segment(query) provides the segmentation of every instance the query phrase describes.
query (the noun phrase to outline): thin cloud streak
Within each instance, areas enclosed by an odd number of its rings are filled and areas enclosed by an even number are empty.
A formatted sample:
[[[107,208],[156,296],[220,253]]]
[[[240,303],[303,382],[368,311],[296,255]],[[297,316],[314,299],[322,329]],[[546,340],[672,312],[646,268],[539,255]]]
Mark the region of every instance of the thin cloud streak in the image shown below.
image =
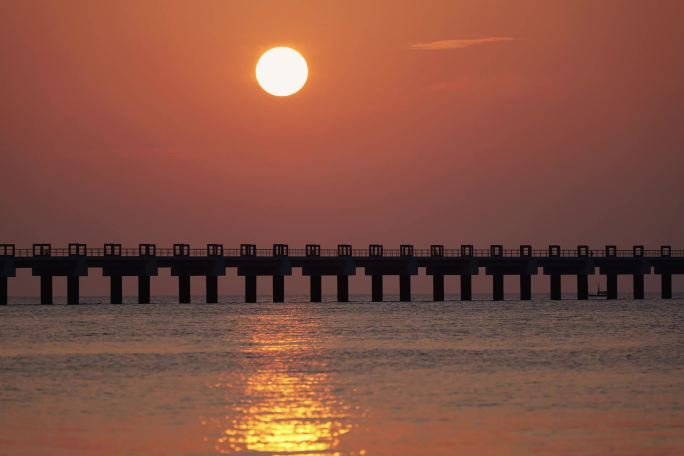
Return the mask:
[[[488,37],[484,38],[466,39],[446,40],[436,41],[425,43],[419,43],[411,45],[409,49],[416,50],[437,50],[460,49],[472,46],[492,43],[512,41],[515,39],[511,37]]]

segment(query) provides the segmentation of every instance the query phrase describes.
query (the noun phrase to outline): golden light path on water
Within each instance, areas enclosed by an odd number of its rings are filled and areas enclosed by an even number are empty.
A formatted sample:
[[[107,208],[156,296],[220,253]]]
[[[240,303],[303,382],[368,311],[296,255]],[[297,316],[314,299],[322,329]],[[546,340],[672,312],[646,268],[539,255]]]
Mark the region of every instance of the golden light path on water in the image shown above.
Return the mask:
[[[293,317],[280,315],[262,315],[251,326],[252,332],[243,354],[258,360],[255,371],[238,376],[226,373],[215,387],[225,389],[233,398],[227,401],[230,405],[222,422],[215,425],[226,427],[215,440],[215,450],[221,453],[248,453],[314,455],[326,454],[339,455],[340,439],[352,429],[349,406],[345,405],[334,393],[333,380],[320,361],[312,361],[318,344],[310,335],[314,329],[310,321],[303,322]],[[365,451],[361,450],[352,454],[364,455]],[[302,357],[307,359],[306,364],[302,364]]]

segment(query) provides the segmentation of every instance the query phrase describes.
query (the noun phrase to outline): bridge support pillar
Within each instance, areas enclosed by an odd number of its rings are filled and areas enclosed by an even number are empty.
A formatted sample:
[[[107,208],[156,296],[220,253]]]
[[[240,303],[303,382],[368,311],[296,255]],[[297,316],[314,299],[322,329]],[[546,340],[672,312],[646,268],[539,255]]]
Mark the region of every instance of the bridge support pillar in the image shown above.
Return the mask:
[[[400,283],[400,302],[411,302],[411,275],[399,275]]]
[[[310,278],[310,302],[321,302],[322,298],[322,277],[319,275],[311,275]]]
[[[551,274],[550,277],[550,296],[551,300],[561,300],[561,275],[557,274]]]
[[[53,304],[53,288],[52,284],[53,280],[53,277],[49,275],[40,275],[41,287],[41,304]]]
[[[531,282],[531,274],[520,274],[520,300],[531,300],[531,291],[532,287]]]
[[[4,277],[0,276],[0,305],[7,305],[8,303],[8,277]]]
[[[206,303],[218,303],[218,276],[206,276]]]
[[[672,299],[672,275],[669,273],[662,273],[661,276],[661,299]]]
[[[122,304],[122,276],[114,276],[114,275],[110,277],[110,304]]]
[[[460,275],[460,292],[462,301],[472,301],[472,275]]]
[[[273,275],[273,302],[285,302],[284,293],[284,288],[285,290],[284,281],[284,275]]]
[[[577,300],[587,300],[589,296],[588,278],[588,274],[577,274]]]
[[[633,295],[634,299],[644,299],[644,274],[633,274]]]
[[[348,275],[337,275],[337,302],[348,302],[349,298],[348,283]]]
[[[147,304],[151,302],[150,295],[150,276],[138,276],[138,303],[143,304]]]
[[[383,275],[372,275],[372,302],[379,302],[383,300]]]
[[[80,291],[79,276],[67,276],[67,304],[79,304]]]
[[[501,274],[495,274],[492,276],[493,280],[493,301],[500,301],[504,299],[504,276]]]
[[[186,275],[178,275],[179,285],[179,303],[190,303],[191,289],[191,285],[190,276]]]
[[[256,303],[257,299],[257,276],[245,276],[245,303]]]
[[[433,301],[437,302],[440,301],[444,301],[444,276],[436,274],[437,275],[433,275]]]
[[[617,288],[618,290],[617,279],[617,274],[607,274],[606,278],[607,284],[607,299],[613,300],[617,298],[618,293]]]

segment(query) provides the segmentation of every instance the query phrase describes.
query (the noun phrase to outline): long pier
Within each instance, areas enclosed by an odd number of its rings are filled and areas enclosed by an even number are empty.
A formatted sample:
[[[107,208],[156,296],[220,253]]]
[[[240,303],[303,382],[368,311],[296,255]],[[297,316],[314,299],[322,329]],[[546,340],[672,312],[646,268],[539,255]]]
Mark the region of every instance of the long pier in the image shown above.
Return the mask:
[[[400,276],[400,301],[411,301],[411,277],[417,275],[420,267],[433,279],[433,301],[444,301],[445,276],[459,276],[461,300],[472,300],[472,277],[484,269],[485,274],[492,277],[492,297],[494,301],[504,299],[504,275],[520,276],[520,300],[530,300],[532,295],[531,276],[540,273],[550,278],[550,299],[561,300],[561,278],[564,274],[577,276],[577,300],[589,299],[588,277],[597,272],[606,277],[607,299],[618,299],[618,275],[632,276],[634,299],[644,299],[644,277],[647,273],[660,275],[662,299],[670,299],[672,295],[672,274],[684,274],[684,250],[674,250],[669,246],[661,246],[659,250],[647,250],[638,245],[629,250],[620,250],[612,244],[598,251],[583,245],[569,251],[554,244],[543,250],[534,249],[529,245],[522,245],[517,249],[504,249],[502,245],[491,245],[489,249],[476,249],[471,245],[462,245],[457,249],[445,249],[443,245],[433,245],[428,249],[416,249],[411,245],[401,245],[399,249],[385,249],[381,244],[372,244],[366,249],[353,249],[351,245],[338,245],[336,249],[322,249],[318,244],[309,244],[303,249],[291,249],[285,244],[273,244],[272,249],[259,249],[253,244],[242,244],[239,249],[224,249],[223,244],[207,244],[206,248],[191,248],[189,244],[174,244],[172,248],[157,248],[155,244],[141,244],[136,248],[122,248],[122,244],[106,244],[101,248],[89,248],[84,244],[74,243],[65,248],[53,249],[50,244],[33,244],[32,249],[17,249],[14,244],[0,244],[0,305],[8,304],[8,278],[16,276],[16,269],[31,269],[32,275],[40,278],[40,299],[42,304],[53,304],[53,277],[66,277],[68,304],[79,304],[80,278],[88,275],[91,269],[101,269],[102,275],[110,278],[110,303],[122,303],[122,285],[124,277],[136,277],[138,281],[138,302],[150,303],[150,278],[158,275],[159,269],[168,268],[171,275],[178,278],[179,303],[189,303],[191,295],[190,276],[206,277],[206,299],[209,304],[218,302],[218,276],[225,276],[228,268],[235,268],[245,283],[245,302],[257,302],[257,277],[271,276],[274,302],[283,302],[285,298],[285,277],[292,274],[292,268],[301,268],[302,275],[310,277],[310,300],[320,303],[322,295],[322,276],[335,276],[337,280],[337,300],[345,303],[349,298],[349,279],[360,267],[372,280],[371,294],[373,301],[383,301],[383,277]]]

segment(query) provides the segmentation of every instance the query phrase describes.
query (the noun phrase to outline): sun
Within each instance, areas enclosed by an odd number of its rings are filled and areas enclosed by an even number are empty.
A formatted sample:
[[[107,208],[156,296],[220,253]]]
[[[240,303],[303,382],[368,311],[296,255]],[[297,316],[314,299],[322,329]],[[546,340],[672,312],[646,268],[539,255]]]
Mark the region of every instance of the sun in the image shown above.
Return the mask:
[[[256,65],[256,78],[260,86],[268,93],[272,95],[282,97],[292,95],[300,90],[306,82],[308,77],[308,67],[306,61],[302,55],[294,49],[287,47],[276,47],[269,50],[262,55]]]

